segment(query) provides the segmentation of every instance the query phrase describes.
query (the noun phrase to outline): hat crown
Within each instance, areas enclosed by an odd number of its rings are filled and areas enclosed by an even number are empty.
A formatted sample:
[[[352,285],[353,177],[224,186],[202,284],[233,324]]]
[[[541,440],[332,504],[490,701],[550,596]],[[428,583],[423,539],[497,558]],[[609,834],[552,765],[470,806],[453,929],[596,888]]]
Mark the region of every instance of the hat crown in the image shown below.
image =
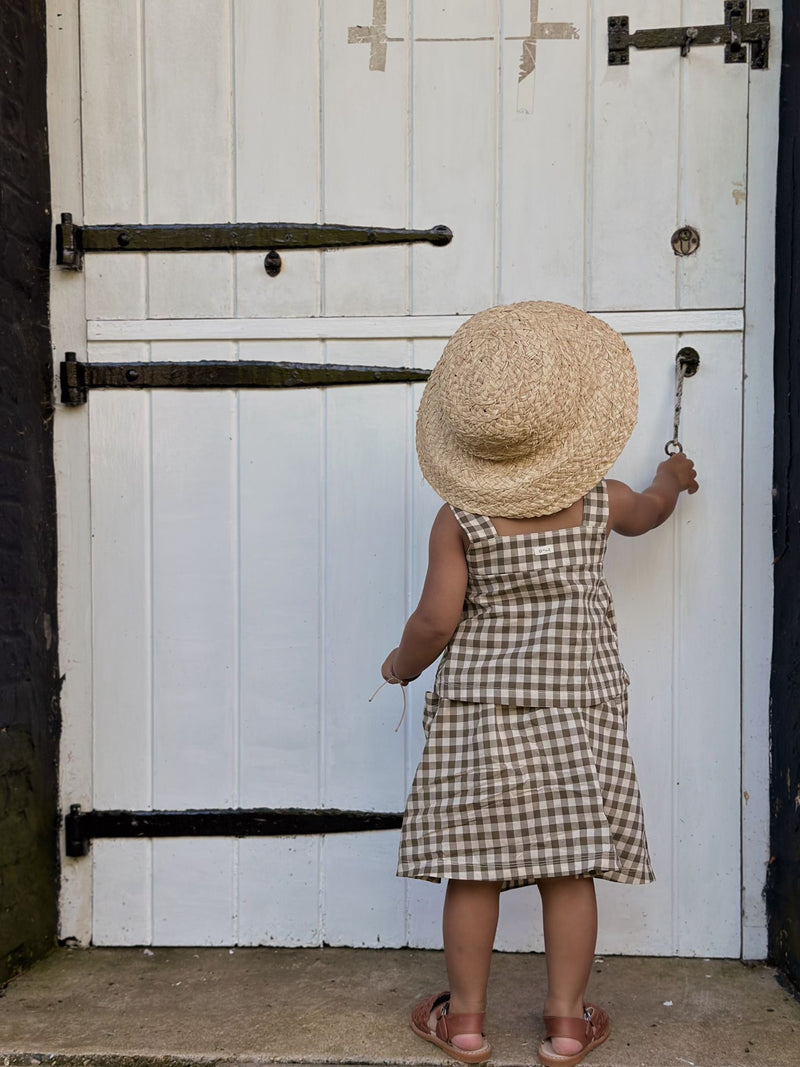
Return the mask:
[[[500,461],[530,456],[564,439],[573,425],[581,390],[574,359],[569,359],[569,346],[564,343],[563,320],[559,323],[548,322],[547,305],[538,305],[538,331],[530,331],[530,314],[510,312],[509,308],[492,308],[471,318],[468,329],[455,332],[439,370],[443,413],[455,440],[466,453],[482,459]]]
[[[638,390],[632,357],[623,338],[606,324],[579,309],[551,302],[525,302],[488,309],[473,316],[452,336],[425,387],[417,416],[417,452],[423,475],[440,496],[454,506],[490,516],[525,517],[550,514],[573,503],[606,476],[635,426]]]

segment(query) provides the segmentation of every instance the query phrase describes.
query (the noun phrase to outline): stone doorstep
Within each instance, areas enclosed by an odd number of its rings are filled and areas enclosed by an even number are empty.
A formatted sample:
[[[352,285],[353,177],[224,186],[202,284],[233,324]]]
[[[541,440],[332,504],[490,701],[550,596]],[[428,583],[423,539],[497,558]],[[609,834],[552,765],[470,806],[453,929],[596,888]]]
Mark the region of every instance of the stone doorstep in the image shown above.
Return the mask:
[[[296,949],[66,949],[57,951],[6,986],[0,995],[0,1064],[15,1067],[184,1067],[292,1065],[440,1065],[454,1062],[410,1032],[407,1016],[418,998],[444,988],[444,964],[441,952],[417,950]],[[800,1067],[800,1002],[778,984],[774,970],[729,960],[597,957],[589,996],[610,1011],[612,1036],[584,1062],[593,1067]],[[535,1064],[541,1029],[539,1010],[546,982],[542,955],[496,953],[493,963],[487,1032],[495,1050],[490,1064],[507,1067]]]

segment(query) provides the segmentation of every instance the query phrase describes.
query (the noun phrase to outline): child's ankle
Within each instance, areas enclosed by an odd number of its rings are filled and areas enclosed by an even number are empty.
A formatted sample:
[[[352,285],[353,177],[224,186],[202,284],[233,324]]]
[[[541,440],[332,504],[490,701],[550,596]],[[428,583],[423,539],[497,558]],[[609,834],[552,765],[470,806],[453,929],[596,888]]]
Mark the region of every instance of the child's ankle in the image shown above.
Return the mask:
[[[579,1018],[583,1016],[585,1008],[583,998],[574,999],[570,998],[560,998],[552,994],[548,994],[545,1001],[544,1012],[545,1016],[568,1018]]]

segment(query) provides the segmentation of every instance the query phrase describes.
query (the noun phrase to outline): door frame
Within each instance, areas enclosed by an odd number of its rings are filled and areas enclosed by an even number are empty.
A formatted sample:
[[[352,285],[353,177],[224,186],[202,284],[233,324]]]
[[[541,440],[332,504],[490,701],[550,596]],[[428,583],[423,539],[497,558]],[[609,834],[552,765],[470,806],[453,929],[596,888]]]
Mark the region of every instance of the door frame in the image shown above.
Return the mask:
[[[780,68],[781,12],[778,5],[770,11],[773,26],[769,70],[750,73],[750,114],[775,117],[775,121],[751,122],[748,138],[748,196],[747,200],[742,482],[742,809],[742,953],[744,959],[765,959],[767,952],[766,908],[763,895],[769,852],[769,691],[772,642],[772,516],[774,272],[774,236]],[[58,506],[60,672],[63,676],[60,790],[62,812],[71,803],[92,807],[92,710],[91,573],[91,547],[88,415],[86,409],[67,411],[58,403],[53,431]],[[82,203],[79,0],[47,0],[48,100],[53,214],[71,210],[79,223]],[[51,321],[55,366],[69,349],[85,360],[88,347],[84,274],[56,267],[53,258],[51,278]],[[65,857],[62,838],[60,937],[88,945],[92,929],[91,864]]]

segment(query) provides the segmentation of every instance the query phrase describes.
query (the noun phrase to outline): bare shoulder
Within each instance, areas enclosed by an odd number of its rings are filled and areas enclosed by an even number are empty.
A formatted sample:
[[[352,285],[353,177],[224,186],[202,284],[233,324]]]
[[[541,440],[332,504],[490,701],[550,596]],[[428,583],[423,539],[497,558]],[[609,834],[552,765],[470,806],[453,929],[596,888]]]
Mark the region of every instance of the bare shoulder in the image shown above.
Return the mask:
[[[465,546],[466,536],[454,514],[450,505],[444,504],[439,510],[434,520],[430,537],[431,549],[437,548],[443,551],[457,547],[463,550]]]

